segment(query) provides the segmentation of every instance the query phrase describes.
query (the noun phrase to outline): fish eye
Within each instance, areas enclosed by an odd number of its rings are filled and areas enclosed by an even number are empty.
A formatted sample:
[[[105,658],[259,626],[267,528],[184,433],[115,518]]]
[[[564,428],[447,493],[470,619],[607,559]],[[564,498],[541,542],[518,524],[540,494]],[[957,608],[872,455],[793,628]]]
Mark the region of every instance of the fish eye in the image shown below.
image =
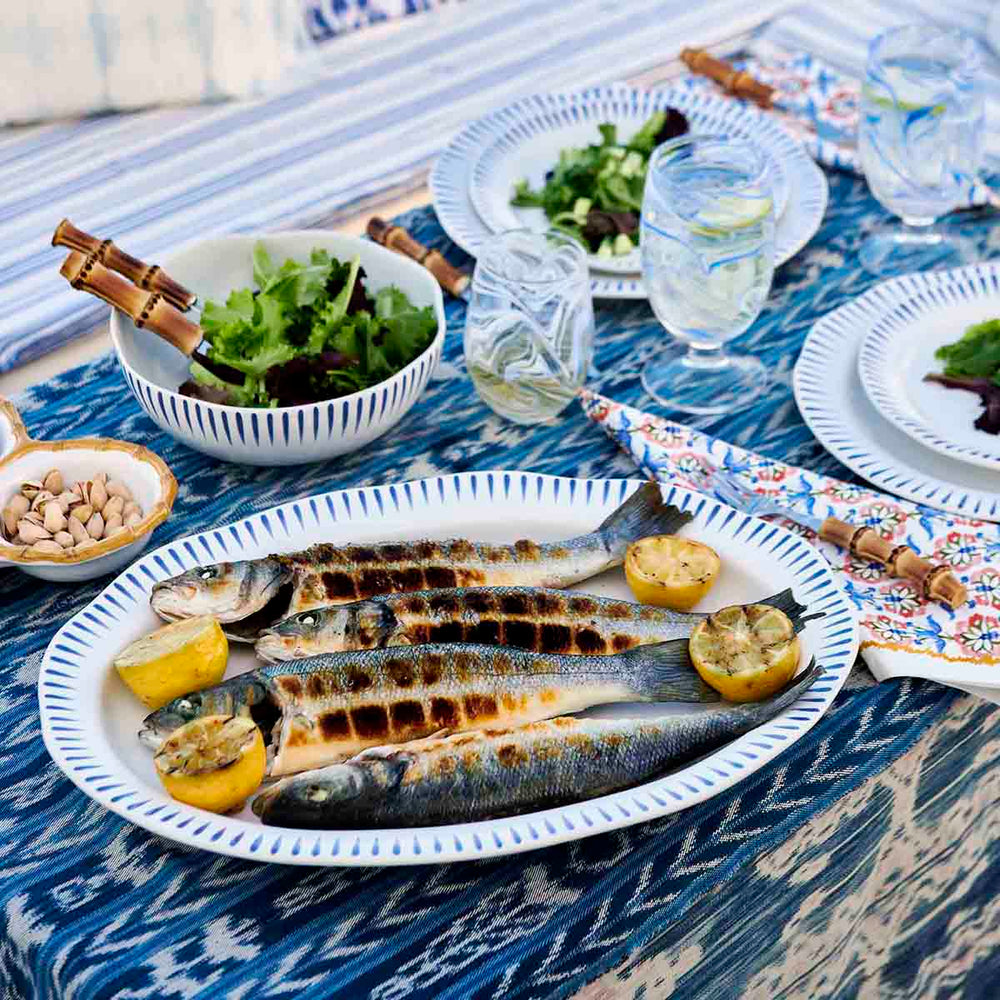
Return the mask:
[[[215,578],[218,574],[215,567],[202,567],[197,572],[200,579],[206,581]]]
[[[316,619],[314,615],[310,614],[306,614],[300,618],[300,622],[305,625],[312,625],[316,624]]]
[[[321,803],[326,800],[329,796],[328,790],[319,785],[311,784],[305,790],[305,796],[309,801]]]

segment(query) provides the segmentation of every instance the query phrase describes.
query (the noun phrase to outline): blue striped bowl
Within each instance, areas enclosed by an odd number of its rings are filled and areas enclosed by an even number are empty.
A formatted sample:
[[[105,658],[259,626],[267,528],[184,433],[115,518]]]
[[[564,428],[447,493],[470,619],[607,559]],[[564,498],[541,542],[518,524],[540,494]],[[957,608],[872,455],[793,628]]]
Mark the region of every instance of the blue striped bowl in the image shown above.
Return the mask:
[[[324,460],[362,448],[388,431],[407,413],[421,395],[443,351],[446,324],[441,289],[427,269],[370,241],[318,231],[290,231],[259,236],[232,236],[197,241],[163,262],[164,268],[179,281],[198,292],[202,304],[207,298],[223,302],[232,289],[253,284],[251,255],[254,244],[261,239],[276,263],[290,257],[304,261],[315,247],[343,260],[359,254],[370,290],[396,284],[417,306],[433,306],[438,320],[437,334],[426,351],[394,376],[366,390],[319,403],[273,409],[227,406],[190,399],[175,390],[187,378],[188,358],[149,331],[138,329],[124,313],[112,310],[111,336],[126,382],[142,408],[159,427],[192,448],[226,461],[259,466],[293,465]]]

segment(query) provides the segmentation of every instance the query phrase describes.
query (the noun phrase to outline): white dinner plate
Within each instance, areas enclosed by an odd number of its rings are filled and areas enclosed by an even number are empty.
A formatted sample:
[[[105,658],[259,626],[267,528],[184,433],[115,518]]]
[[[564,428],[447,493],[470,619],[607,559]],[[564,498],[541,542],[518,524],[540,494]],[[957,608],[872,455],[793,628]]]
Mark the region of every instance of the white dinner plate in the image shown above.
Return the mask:
[[[794,370],[793,385],[796,402],[807,425],[827,450],[850,469],[884,491],[944,511],[1000,522],[1000,474],[950,457],[925,447],[883,418],[868,399],[858,373],[858,353],[867,334],[891,309],[953,283],[955,273],[968,274],[974,281],[993,282],[998,265],[980,264],[954,272],[935,272],[892,279],[834,310],[813,324]]]
[[[858,353],[858,372],[867,395],[880,414],[906,434],[932,450],[957,460],[1000,471],[1000,436],[976,429],[974,424],[983,409],[978,395],[923,381],[926,373],[942,372],[945,364],[934,357],[937,348],[960,339],[968,326],[990,319],[1000,319],[1000,267],[983,265],[988,270],[967,268],[947,272],[943,280],[928,281],[932,273],[912,275],[909,281],[912,291],[873,322]]]
[[[786,210],[789,196],[789,182],[784,163],[795,165],[797,142],[774,121],[764,120],[740,103],[733,101],[691,106],[691,92],[676,90],[645,91],[633,88],[626,88],[586,100],[578,98],[571,103],[550,95],[548,110],[526,111],[518,103],[497,113],[507,121],[481,152],[472,169],[469,194],[475,210],[494,234],[514,228],[546,229],[550,225],[542,209],[514,207],[510,203],[515,184],[525,178],[536,191],[544,185],[546,173],[557,163],[561,151],[600,142],[599,124],[616,124],[618,142],[624,145],[655,112],[669,106],[679,108],[688,117],[691,133],[727,135],[747,139],[760,149],[766,159],[772,186],[776,220]],[[588,258],[592,270],[620,274],[636,273],[642,267],[637,249],[629,254],[605,259],[591,253]]]
[[[38,685],[43,734],[50,755],[73,782],[89,796],[135,824],[181,843],[247,859],[298,864],[363,866],[445,862],[498,856],[577,839],[672,813],[709,798],[750,775],[807,732],[830,705],[849,672],[859,645],[854,612],[824,558],[801,537],[693,493],[664,486],[664,496],[695,515],[682,532],[712,545],[722,557],[722,574],[705,604],[709,609],[752,600],[791,587],[798,601],[824,616],[809,623],[801,635],[803,666],[813,655],[826,672],[791,708],[745,736],[675,773],[618,793],[564,807],[497,820],[438,827],[311,832],[262,825],[247,807],[237,815],[220,816],[178,803],[165,794],[155,774],[151,755],[135,737],[146,711],[124,687],[109,661],[124,645],[162,624],[147,604],[153,584],[197,565],[300,549],[315,542],[456,537],[508,542],[527,535],[544,542],[591,530],[640,485],[639,481],[566,479],[521,472],[475,472],[380,487],[340,491],[288,503],[227,526],[171,542],[139,560],[61,628],[45,652]],[[595,594],[630,597],[622,572],[616,569],[578,586]],[[656,705],[615,706],[594,710],[605,716],[656,715]],[[231,649],[228,676],[256,665],[247,647]]]
[[[546,94],[532,96],[470,123],[454,136],[437,159],[429,178],[435,212],[441,225],[452,240],[474,258],[493,235],[476,210],[470,196],[470,180],[476,162],[498,133],[509,124],[510,115],[530,116],[545,112],[555,104],[615,100],[653,100],[652,95],[691,113],[719,106],[730,107],[732,103],[680,85],[660,91],[648,92],[618,84],[594,88],[574,94]],[[828,187],[825,175],[793,138],[786,158],[781,159],[790,183],[788,206],[776,225],[775,259],[778,264],[784,263],[807,244],[821,224],[828,198]],[[611,274],[591,271],[591,290],[594,297],[616,299],[643,299],[647,297],[641,274]],[[758,117],[761,128],[779,127],[764,114],[753,109],[744,109],[747,114]]]

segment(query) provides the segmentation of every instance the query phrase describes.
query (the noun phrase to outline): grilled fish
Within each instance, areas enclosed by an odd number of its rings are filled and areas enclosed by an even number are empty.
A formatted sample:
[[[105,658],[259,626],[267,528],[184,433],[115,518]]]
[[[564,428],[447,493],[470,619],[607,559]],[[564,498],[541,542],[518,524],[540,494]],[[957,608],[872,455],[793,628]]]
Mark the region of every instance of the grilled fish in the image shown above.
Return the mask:
[[[565,587],[622,563],[627,546],[638,537],[676,532],[692,515],[664,502],[659,487],[649,482],[637,490],[593,532],[554,543],[538,543],[527,539],[500,545],[456,539],[441,541],[393,542],[348,545],[318,544],[304,551],[256,560],[201,566],[154,585],[150,602],[155,613],[168,620],[212,614],[232,639],[254,641],[262,627],[311,608],[348,603],[384,594],[470,586],[524,586]]]
[[[429,736],[435,732],[518,724],[564,714],[599,704],[632,701],[717,701],[719,697],[688,665],[687,640],[677,640],[603,657],[544,655],[478,644],[430,645],[334,654],[266,666],[175,700],[145,718],[139,740],[154,749],[179,726],[204,715],[249,714],[259,725],[270,745],[268,772],[271,776],[297,772],[345,759],[367,747]]]
[[[554,807],[607,794],[654,779],[665,772],[717,748],[769,720],[793,703],[822,673],[813,662],[778,695],[759,703],[721,704],[683,713],[668,709],[655,721],[558,718],[507,729],[494,728],[366,750],[348,761],[277,782],[259,794],[251,806],[265,824],[311,829],[409,827],[476,821]]]
[[[263,660],[274,662],[335,652],[413,644],[463,642],[514,647],[541,653],[600,655],[618,652],[640,645],[689,636],[695,624],[707,617],[707,613],[684,613],[620,600],[542,588],[463,588],[376,597],[371,600],[301,612],[262,631],[254,647]],[[816,615],[803,615],[807,609],[787,590],[761,601],[785,611],[798,632]]]

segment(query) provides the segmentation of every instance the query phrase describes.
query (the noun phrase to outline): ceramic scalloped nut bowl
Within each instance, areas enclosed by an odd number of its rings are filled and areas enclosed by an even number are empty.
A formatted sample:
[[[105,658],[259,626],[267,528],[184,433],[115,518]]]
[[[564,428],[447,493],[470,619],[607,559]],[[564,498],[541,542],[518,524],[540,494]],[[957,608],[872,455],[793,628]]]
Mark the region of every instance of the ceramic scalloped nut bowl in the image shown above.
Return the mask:
[[[108,438],[87,438],[48,442],[31,440],[16,409],[7,401],[0,398],[0,509],[19,491],[22,484],[45,476],[50,470],[59,469],[67,483],[88,479],[102,471],[128,486],[143,512],[142,520],[133,527],[127,527],[83,552],[39,553],[24,545],[10,543],[0,538],[0,564],[13,564],[29,575],[54,582],[73,582],[92,579],[119,570],[133,560],[148,545],[153,529],[169,516],[177,491],[176,479],[162,459],[142,446]]]

